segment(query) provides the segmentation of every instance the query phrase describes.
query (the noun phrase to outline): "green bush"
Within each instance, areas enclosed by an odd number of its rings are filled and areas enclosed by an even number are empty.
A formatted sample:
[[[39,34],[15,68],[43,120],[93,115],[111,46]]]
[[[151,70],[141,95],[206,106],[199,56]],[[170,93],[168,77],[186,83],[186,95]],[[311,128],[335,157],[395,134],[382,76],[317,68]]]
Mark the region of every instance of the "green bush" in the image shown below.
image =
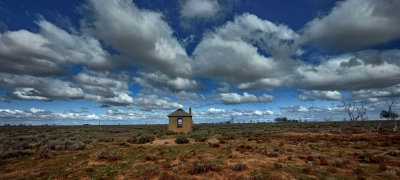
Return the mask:
[[[269,179],[270,177],[271,176],[269,171],[263,170],[252,170],[250,174],[251,174],[252,178],[251,176],[251,179],[257,179],[255,180],[261,179],[259,180],[264,179]]]
[[[235,171],[240,171],[244,169],[245,169],[245,165],[241,163],[237,163],[237,165],[236,163],[232,169]]]
[[[174,166],[172,169],[174,173],[178,173],[179,171],[179,167],[178,166]]]
[[[200,142],[204,142],[209,138],[209,134],[208,131],[196,131],[192,133],[191,133],[190,137],[195,139],[195,141]]]
[[[278,157],[279,153],[275,151],[273,152],[271,152],[267,155],[270,157]]]
[[[178,144],[184,144],[189,143],[189,140],[188,140],[186,135],[184,134],[179,134],[176,138],[175,142]]]
[[[123,159],[122,154],[121,156],[118,152],[114,152],[104,151],[100,153],[97,156],[98,160],[106,160],[110,162],[112,162],[116,161],[121,160]]]
[[[169,129],[166,133],[166,135],[172,135],[176,134],[176,133],[170,130]]]
[[[157,133],[156,134],[157,138],[160,139],[166,139],[166,133],[162,131],[161,131]]]
[[[189,170],[189,173],[192,174],[198,174],[205,173],[211,171],[217,171],[218,169],[218,165],[215,163],[211,161],[197,161],[199,162],[194,162],[192,166]]]
[[[149,134],[139,134],[141,133],[137,134],[133,136],[129,139],[128,140],[129,143],[139,144],[143,144],[148,143],[154,141],[154,139],[155,139],[153,135]]]

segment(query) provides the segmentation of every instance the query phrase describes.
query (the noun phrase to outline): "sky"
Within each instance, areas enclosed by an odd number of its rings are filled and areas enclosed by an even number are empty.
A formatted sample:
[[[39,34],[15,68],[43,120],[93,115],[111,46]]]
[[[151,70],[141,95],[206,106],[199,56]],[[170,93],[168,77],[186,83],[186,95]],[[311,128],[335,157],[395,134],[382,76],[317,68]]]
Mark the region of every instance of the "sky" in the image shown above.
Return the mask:
[[[25,124],[38,125],[47,124],[68,125],[93,124],[167,124],[167,115],[179,108],[186,110],[191,106],[195,123],[241,122],[272,122],[277,116],[306,121],[348,120],[342,102],[355,102],[366,107],[368,120],[380,119],[379,112],[387,108],[384,100],[400,96],[400,10],[400,1],[396,0],[300,0],[294,1],[290,0],[177,0],[173,1],[153,0],[72,0],[68,1],[24,0],[0,0],[0,124]],[[399,112],[400,106],[397,101],[392,109]]]

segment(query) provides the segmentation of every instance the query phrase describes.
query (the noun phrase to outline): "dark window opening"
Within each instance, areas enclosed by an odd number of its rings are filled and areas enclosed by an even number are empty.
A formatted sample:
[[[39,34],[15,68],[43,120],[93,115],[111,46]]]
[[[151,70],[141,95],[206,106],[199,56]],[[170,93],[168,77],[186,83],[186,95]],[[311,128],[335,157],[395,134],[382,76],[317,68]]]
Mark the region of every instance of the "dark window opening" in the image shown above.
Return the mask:
[[[178,118],[177,123],[177,128],[182,128],[182,119],[180,118]]]

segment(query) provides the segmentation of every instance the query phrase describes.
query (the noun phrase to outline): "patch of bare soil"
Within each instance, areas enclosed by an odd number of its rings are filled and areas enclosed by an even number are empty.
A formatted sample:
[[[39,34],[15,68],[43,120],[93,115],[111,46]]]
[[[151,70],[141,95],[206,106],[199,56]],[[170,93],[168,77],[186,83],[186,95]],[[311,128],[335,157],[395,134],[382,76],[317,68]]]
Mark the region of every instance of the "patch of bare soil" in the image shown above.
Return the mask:
[[[337,135],[335,134],[334,134],[326,132],[286,132],[282,133],[282,135],[293,136],[311,136],[315,135],[313,136],[318,135]]]
[[[124,180],[125,178],[126,177],[121,174],[119,174],[114,177],[115,180]]]
[[[107,162],[105,161],[100,161],[92,159],[89,159],[87,165],[90,166],[95,165],[104,164]]]
[[[220,142],[217,138],[213,137],[209,139],[205,142],[207,143],[211,143],[216,144],[220,143]]]
[[[145,144],[147,145],[151,145],[155,146],[164,145],[176,145],[175,140],[176,139],[157,139],[153,141],[150,143]]]
[[[158,146],[163,145],[165,146],[180,145],[180,144],[175,143],[175,139],[157,139],[149,143],[144,144],[146,145],[153,146]],[[196,140],[189,138],[189,143],[188,143],[185,145],[190,144],[194,144],[199,143],[194,141]]]

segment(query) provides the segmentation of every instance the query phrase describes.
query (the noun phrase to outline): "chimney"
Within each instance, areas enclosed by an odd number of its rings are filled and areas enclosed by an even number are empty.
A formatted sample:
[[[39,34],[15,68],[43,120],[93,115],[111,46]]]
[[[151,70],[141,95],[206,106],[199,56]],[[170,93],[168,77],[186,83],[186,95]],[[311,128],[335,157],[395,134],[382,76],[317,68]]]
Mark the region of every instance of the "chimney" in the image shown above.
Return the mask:
[[[190,106],[189,109],[189,114],[192,115],[191,108]]]

